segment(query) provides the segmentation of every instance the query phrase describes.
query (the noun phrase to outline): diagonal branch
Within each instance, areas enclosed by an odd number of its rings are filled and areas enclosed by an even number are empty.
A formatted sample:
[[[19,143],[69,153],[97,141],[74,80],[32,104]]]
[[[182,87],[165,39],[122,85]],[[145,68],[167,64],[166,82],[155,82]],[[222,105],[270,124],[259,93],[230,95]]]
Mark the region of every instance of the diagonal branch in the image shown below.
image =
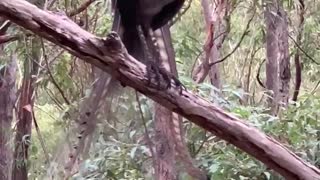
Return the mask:
[[[76,15],[79,14],[84,11],[94,2],[96,1],[94,0],[86,0],[85,2],[80,5],[81,6],[76,9],[68,13],[68,17],[69,16],[71,17]]]
[[[320,63],[318,62],[313,58],[300,46],[298,42],[296,42],[296,41],[293,37],[289,35],[289,37],[294,43],[301,52],[313,62],[318,65],[320,65]]]
[[[247,23],[246,26],[245,30],[242,35],[240,39],[236,45],[232,50],[231,52],[230,52],[225,56],[219,60],[215,62],[210,63],[209,65],[210,67],[216,64],[220,63],[224,61],[232,55],[240,46],[245,37],[248,33],[249,31],[250,25],[252,21],[255,16],[255,11],[254,13]]]
[[[181,94],[179,88],[174,88],[164,91],[160,91],[156,89],[157,85],[148,81],[146,75],[146,67],[128,54],[118,36],[114,33],[109,34],[106,40],[97,37],[82,29],[76,24],[64,16],[60,16],[52,13],[46,12],[23,0],[0,0],[0,15],[25,28],[68,50],[72,54],[89,63],[94,65],[111,74],[124,85],[132,87],[165,107],[183,116],[204,129],[227,141],[251,155],[262,162],[267,166],[280,174],[287,179],[320,179],[320,170],[306,162],[271,137],[266,135],[254,127],[233,115],[224,111],[218,107],[194,94],[187,90],[183,90]]]
[[[18,34],[19,35],[0,35],[0,45],[6,43],[15,41],[20,39],[22,36]]]

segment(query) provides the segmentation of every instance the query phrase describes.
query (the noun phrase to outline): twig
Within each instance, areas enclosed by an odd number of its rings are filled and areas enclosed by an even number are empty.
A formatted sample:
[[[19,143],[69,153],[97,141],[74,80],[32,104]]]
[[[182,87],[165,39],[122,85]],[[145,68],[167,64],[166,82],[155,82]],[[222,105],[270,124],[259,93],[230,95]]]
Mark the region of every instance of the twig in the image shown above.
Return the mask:
[[[209,63],[209,67],[210,67],[218,63],[220,63],[224,61],[232,55],[240,46],[245,36],[247,35],[248,31],[248,30],[253,19],[255,15],[255,11],[254,13],[248,22],[246,26],[245,30],[242,35],[239,42],[237,44],[233,49],[231,52],[221,59],[215,62]]]
[[[21,37],[21,35],[19,34],[17,35],[0,35],[0,45],[6,43],[15,41],[20,39]]]
[[[191,69],[191,72],[193,72],[197,61],[204,52],[203,48],[197,55]],[[212,40],[214,42],[216,40],[221,36],[227,33],[227,31],[223,31],[225,32],[222,32]]]
[[[200,152],[204,145],[208,140],[210,136],[209,136],[205,138],[200,145],[199,148],[195,151],[194,156],[198,155],[199,151]],[[206,130],[205,133],[205,137],[207,133],[207,132]]]
[[[307,53],[306,53],[300,45],[296,42],[292,36],[288,35],[289,37],[294,43],[300,51],[304,54],[313,62],[318,65],[320,65],[320,63],[318,62],[314,59]]]
[[[87,0],[82,4],[77,8],[78,9],[72,10],[72,11],[68,13],[68,17],[69,16],[71,17],[81,13],[82,12],[88,8],[92,3],[96,1],[97,0]]]
[[[32,109],[31,108],[32,117],[34,124],[39,140],[44,153],[44,155],[46,159],[46,163],[49,163],[49,154],[47,150],[45,145],[44,140],[40,131],[40,129],[37,122],[34,111],[33,107],[31,107]]]
[[[71,104],[69,100],[68,100],[63,91],[55,80],[53,76],[49,67],[49,64],[45,50],[44,44],[42,38],[41,39],[41,46],[43,51],[44,57],[44,59],[46,63],[47,70],[52,82],[54,85],[58,90],[65,102],[69,105]]]
[[[5,21],[4,21],[0,27],[0,35],[4,35],[12,23],[8,20],[7,20]]]
[[[264,88],[266,88],[266,87],[261,80],[260,76],[260,72],[262,67],[262,63],[263,65],[264,63],[266,60],[267,59],[263,59],[263,60],[259,65],[258,71],[256,77],[257,80],[259,85]]]
[[[156,163],[155,158],[156,158],[155,153],[153,150],[152,145],[152,141],[146,125],[146,121],[143,115],[143,110],[142,112],[141,104],[139,98],[137,90],[136,92],[135,90],[136,100],[138,104],[139,111],[141,116],[142,122],[143,120],[143,125],[145,130],[146,136],[150,150],[152,156],[154,167],[155,169],[156,165],[155,167]]]
[[[320,84],[320,80],[319,80],[316,85],[313,89],[311,93],[313,96],[314,94],[318,88]]]

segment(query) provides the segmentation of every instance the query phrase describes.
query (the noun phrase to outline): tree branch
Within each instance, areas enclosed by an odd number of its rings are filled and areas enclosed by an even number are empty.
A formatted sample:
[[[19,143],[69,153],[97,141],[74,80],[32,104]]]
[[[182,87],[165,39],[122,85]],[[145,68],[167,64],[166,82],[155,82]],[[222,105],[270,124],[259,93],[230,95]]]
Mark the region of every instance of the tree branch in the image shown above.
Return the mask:
[[[0,45],[5,43],[12,42],[18,40],[22,37],[22,36],[18,34],[16,35],[0,35]]]
[[[289,35],[288,34],[289,37],[294,43],[299,50],[307,57],[313,62],[318,65],[320,65],[320,63],[318,62],[307,53],[299,44],[300,43],[297,43],[293,37]]]
[[[68,17],[69,16],[71,17],[76,15],[79,14],[85,10],[94,2],[96,1],[94,0],[86,0],[85,2],[80,5],[81,6],[76,9],[68,13]]]
[[[255,15],[255,11],[254,13],[247,23],[246,26],[245,30],[242,35],[239,41],[236,45],[232,50],[231,52],[230,52],[225,56],[219,60],[215,62],[210,63],[209,65],[210,67],[216,64],[220,63],[224,61],[232,55],[240,46],[245,37],[249,32],[250,25]]]
[[[159,91],[156,83],[149,83],[146,74],[146,66],[128,54],[118,36],[114,33],[109,34],[106,40],[97,37],[82,29],[76,24],[64,16],[60,16],[40,9],[24,0],[0,0],[0,15],[25,28],[68,50],[72,54],[89,63],[94,65],[111,74],[124,85],[130,86],[167,108],[183,116],[204,129],[229,142],[256,158],[280,174],[287,179],[320,179],[320,170],[306,162],[271,137],[264,134],[254,127],[241,120],[235,116],[225,112],[218,107],[194,94],[187,90],[183,90],[181,94],[179,88],[171,88],[169,90]]]

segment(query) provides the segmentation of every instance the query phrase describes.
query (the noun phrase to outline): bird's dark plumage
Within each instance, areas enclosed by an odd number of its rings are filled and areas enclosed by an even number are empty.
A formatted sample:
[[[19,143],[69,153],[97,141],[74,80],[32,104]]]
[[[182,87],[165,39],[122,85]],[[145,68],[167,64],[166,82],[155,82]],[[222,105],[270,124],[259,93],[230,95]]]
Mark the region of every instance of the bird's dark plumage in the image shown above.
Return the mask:
[[[122,42],[123,42],[130,55],[139,60],[147,66],[147,74],[149,82],[154,78],[160,90],[161,87],[161,76],[165,83],[166,89],[171,87],[171,80],[173,79],[177,87],[183,86],[177,78],[160,66],[160,53],[162,50],[156,47],[151,37],[154,31],[167,24],[180,10],[185,0],[112,0],[115,8],[115,19],[113,28],[119,24],[121,30],[118,29],[122,38]],[[155,77],[151,76],[155,75]]]
[[[149,38],[148,30],[150,29],[155,30],[162,27],[170,21],[179,11],[183,4],[185,0],[116,0],[116,7],[120,16],[121,22],[121,26],[123,31],[122,36],[122,40],[128,51],[132,55],[139,60],[143,60],[144,58],[142,45],[137,28],[140,25],[146,38]]]

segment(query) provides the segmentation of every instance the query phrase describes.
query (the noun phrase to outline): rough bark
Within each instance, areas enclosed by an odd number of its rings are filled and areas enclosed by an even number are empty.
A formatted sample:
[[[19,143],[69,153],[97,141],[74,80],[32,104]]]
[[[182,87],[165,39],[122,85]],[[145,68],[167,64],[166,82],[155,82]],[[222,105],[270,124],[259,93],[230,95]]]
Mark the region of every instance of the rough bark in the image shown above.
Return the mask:
[[[204,51],[205,55],[201,63],[195,69],[193,73],[193,79],[198,83],[202,83],[209,73],[211,84],[215,86],[216,88],[221,89],[221,82],[219,68],[219,64],[216,64],[210,67],[209,63],[217,62],[220,55],[220,50],[225,37],[226,37],[228,29],[226,18],[228,10],[227,9],[227,1],[220,1],[220,0],[215,3],[211,3],[207,0],[202,0],[201,3],[203,11],[205,23],[205,26],[207,34],[207,38],[204,47]]]
[[[162,106],[156,103],[155,104],[155,137],[156,161],[155,173],[158,180],[176,180],[177,178],[177,173],[175,168],[174,149],[173,141],[172,140],[169,121],[172,119],[172,115],[171,111],[168,110]]]
[[[183,90],[180,94],[180,88],[170,88],[169,90],[159,91],[156,87],[158,86],[153,82],[149,83],[146,74],[146,67],[144,65],[127,54],[117,35],[111,33],[106,40],[97,37],[82,29],[67,18],[43,11],[23,0],[2,0],[0,3],[0,15],[29,30],[64,48],[74,55],[87,62],[94,65],[111,74],[124,85],[132,87],[167,108],[181,115],[201,127],[232,144],[251,155],[287,179],[301,179],[312,180],[320,178],[320,170],[306,162],[273,138],[263,133],[249,124],[233,115],[224,111],[218,107],[194,94],[187,90]]]
[[[267,96],[267,102],[270,109],[270,114],[275,115],[277,114],[278,110],[279,88],[279,57],[279,51],[278,44],[279,40],[278,37],[278,33],[279,17],[277,16],[278,12],[278,5],[277,0],[273,0],[272,2],[267,0],[266,3],[266,8],[264,13],[266,24],[266,58],[266,87],[268,91]]]
[[[183,135],[182,122],[182,118],[168,110],[164,107],[156,103],[156,114],[155,112],[156,128],[160,130],[155,132],[161,132],[162,136],[165,141],[162,146],[163,151],[167,151],[167,157],[158,158],[161,161],[165,161],[167,162],[162,164],[170,165],[168,172],[172,172],[172,177],[176,176],[175,165],[174,159],[176,156],[177,162],[180,162],[188,174],[196,179],[206,179],[206,175],[199,169],[193,164],[193,160],[186,146]],[[168,25],[155,32],[156,38],[157,36],[157,41],[160,51],[161,62],[163,67],[177,77],[178,75],[175,62],[175,56],[171,38],[170,30]]]
[[[173,137],[174,136],[171,132],[171,127],[169,122],[172,121],[172,112],[167,109],[159,104],[155,102],[154,105],[155,111],[154,115],[155,125],[155,137],[156,161],[156,165],[155,169],[157,180],[177,180],[177,172],[175,166],[175,153]],[[159,62],[164,68],[170,72],[171,67],[168,61],[169,60],[169,56],[163,40],[165,38],[163,32],[162,34],[161,28],[154,33],[158,43],[160,59],[161,62]]]
[[[281,107],[285,107],[285,109],[288,105],[289,97],[290,96],[289,92],[291,75],[290,61],[289,50],[288,38],[289,32],[288,34],[288,30],[287,13],[283,10],[282,6],[279,10],[279,25],[278,29],[279,33],[279,40],[278,44],[280,56],[279,63],[279,102]]]
[[[266,87],[269,91],[268,103],[270,108],[270,113],[273,115],[277,115],[280,107],[287,107],[289,98],[289,88],[291,75],[290,68],[289,46],[288,41],[288,27],[287,16],[281,4],[278,0],[273,0],[273,2],[269,1],[266,4],[265,17],[267,29],[266,46],[267,50],[266,73]]]
[[[13,118],[13,112],[14,106],[16,99],[16,87],[15,89],[16,76],[17,62],[15,54],[11,58],[11,62],[4,68],[0,70],[0,179],[2,180],[10,179],[10,175],[11,169],[10,167],[12,159],[12,151],[10,147],[10,139],[12,134],[11,129],[11,125]]]

